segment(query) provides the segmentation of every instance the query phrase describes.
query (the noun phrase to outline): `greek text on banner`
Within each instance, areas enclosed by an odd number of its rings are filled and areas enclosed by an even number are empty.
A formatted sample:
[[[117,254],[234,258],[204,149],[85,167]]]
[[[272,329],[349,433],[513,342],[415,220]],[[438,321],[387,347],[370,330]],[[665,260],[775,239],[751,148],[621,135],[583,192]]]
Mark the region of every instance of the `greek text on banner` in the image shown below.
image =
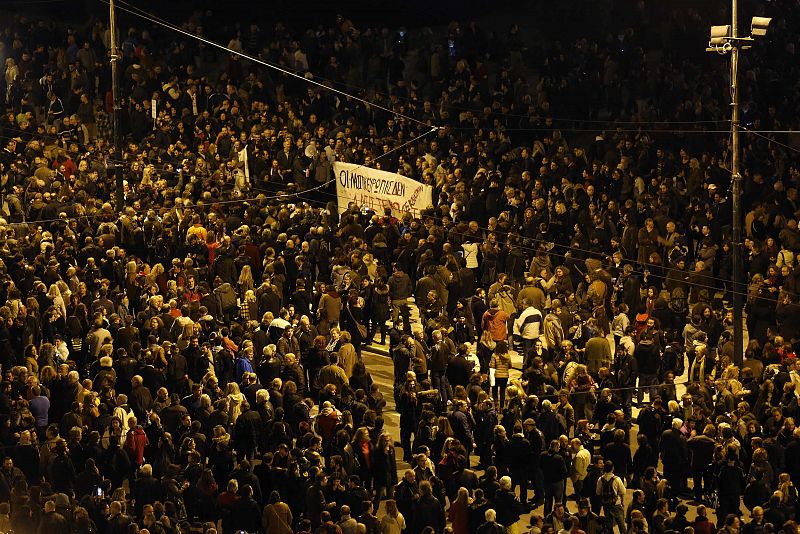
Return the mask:
[[[353,202],[360,208],[366,206],[378,213],[382,214],[385,207],[390,207],[393,215],[397,216],[408,213],[415,217],[419,216],[422,210],[432,207],[432,187],[398,174],[379,170],[351,163],[334,162],[334,169],[337,186],[338,208],[340,213],[346,212],[349,203]]]

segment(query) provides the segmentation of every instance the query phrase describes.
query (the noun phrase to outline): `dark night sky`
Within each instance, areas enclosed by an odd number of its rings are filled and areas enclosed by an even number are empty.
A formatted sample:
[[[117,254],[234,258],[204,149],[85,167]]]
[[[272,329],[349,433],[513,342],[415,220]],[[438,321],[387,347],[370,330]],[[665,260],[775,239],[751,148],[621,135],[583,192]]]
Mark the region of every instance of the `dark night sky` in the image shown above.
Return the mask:
[[[319,23],[328,23],[338,13],[343,13],[356,23],[367,24],[389,23],[393,25],[424,26],[434,26],[444,24],[455,19],[481,18],[505,11],[512,7],[518,8],[526,2],[519,0],[357,0],[279,0],[265,1],[243,0],[178,0],[171,2],[152,0],[132,0],[132,4],[175,22],[184,20],[188,14],[199,9],[211,9],[219,19],[228,22],[235,20],[247,21],[255,19],[263,25],[278,19],[304,26]],[[33,0],[29,2],[22,0],[0,0],[0,11],[7,13],[20,12],[37,15],[46,13],[77,22],[92,16],[103,17],[107,11],[107,5],[97,0]]]

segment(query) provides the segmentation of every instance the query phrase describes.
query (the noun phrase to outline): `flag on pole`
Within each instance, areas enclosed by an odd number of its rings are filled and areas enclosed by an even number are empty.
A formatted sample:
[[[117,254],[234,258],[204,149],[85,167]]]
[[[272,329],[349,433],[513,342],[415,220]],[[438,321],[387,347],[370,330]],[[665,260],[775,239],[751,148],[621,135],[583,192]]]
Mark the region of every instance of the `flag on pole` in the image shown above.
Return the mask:
[[[243,169],[244,174],[247,181],[249,184],[250,176],[249,169],[248,152],[247,150],[249,145],[245,145],[243,149],[238,152],[238,161],[243,164],[244,168]]]

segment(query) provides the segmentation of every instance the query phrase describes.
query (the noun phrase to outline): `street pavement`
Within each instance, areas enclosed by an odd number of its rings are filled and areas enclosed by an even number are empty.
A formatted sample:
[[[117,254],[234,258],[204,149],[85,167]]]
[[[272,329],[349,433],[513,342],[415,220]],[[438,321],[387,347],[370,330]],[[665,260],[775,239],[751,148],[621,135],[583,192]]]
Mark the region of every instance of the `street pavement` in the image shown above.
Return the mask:
[[[395,410],[393,391],[393,365],[389,355],[389,346],[374,343],[363,348],[362,355],[365,364],[373,379],[379,386],[387,402],[387,406],[383,413],[386,429],[390,432],[398,446],[400,437],[399,424],[399,415]],[[531,512],[523,515],[517,525],[517,532],[527,532],[531,514],[543,515],[543,507],[541,506]],[[522,356],[514,352],[512,356],[513,367],[517,370],[512,370],[512,379],[519,377],[522,364]],[[681,376],[676,379],[678,398],[684,393],[688,370]],[[634,454],[637,447],[637,426],[635,423],[630,433],[630,446]],[[412,305],[412,328],[420,328],[418,309]],[[696,515],[696,507],[698,503],[691,501],[685,501],[690,509],[687,517],[692,521]],[[409,468],[409,464],[398,460],[398,479],[402,478],[403,472]],[[572,513],[577,513],[577,503],[570,499],[567,504],[568,510]],[[632,498],[633,490],[629,489],[626,493],[625,506],[626,510]],[[566,494],[571,496],[574,492],[571,483],[568,478]],[[709,519],[713,522],[717,521],[713,510],[708,510]],[[634,422],[638,413],[638,409],[634,407],[633,412]],[[473,467],[477,462],[477,458],[473,456],[472,461]],[[483,471],[477,471],[480,476]]]

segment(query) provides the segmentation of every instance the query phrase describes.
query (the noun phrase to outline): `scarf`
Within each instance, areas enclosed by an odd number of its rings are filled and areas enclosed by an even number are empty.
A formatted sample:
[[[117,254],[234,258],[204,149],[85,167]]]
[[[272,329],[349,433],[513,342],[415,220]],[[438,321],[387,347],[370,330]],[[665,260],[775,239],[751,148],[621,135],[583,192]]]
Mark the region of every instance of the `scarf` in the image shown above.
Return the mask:
[[[696,381],[702,384],[706,383],[705,382],[705,356],[701,359],[695,358],[690,369],[690,373],[689,375],[690,381],[695,381],[695,368],[699,365],[698,375]]]

